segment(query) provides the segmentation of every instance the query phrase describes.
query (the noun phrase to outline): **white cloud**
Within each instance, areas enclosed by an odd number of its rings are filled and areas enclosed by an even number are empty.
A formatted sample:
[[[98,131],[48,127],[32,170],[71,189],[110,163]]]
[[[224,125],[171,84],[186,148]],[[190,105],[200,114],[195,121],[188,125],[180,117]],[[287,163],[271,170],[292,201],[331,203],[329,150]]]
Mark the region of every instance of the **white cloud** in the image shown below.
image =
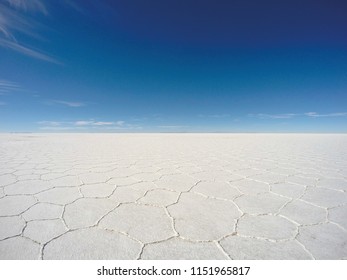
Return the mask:
[[[0,3],[0,34],[6,38],[11,41],[18,42],[14,34],[16,33],[25,34],[29,36],[35,37],[35,33],[34,31],[36,26],[35,22],[25,17],[15,9],[11,8],[6,5]]]
[[[42,127],[39,127],[40,130],[44,130],[59,131],[66,131],[76,129],[73,127],[65,127],[57,126],[59,127],[55,126],[46,126]]]
[[[24,34],[32,38],[36,38],[40,37],[36,32],[38,24],[36,24],[33,20],[29,20],[22,12],[27,13],[39,12],[47,16],[48,12],[45,6],[41,0],[4,0],[8,3],[0,3],[0,46],[33,58],[56,64],[62,64],[58,60],[43,52],[34,48],[25,45],[17,40],[18,35]]]
[[[295,113],[275,114],[265,114],[261,113],[257,114],[248,114],[249,117],[256,117],[262,119],[291,119],[297,117],[308,117],[312,118],[325,117],[347,117],[347,112],[335,112],[323,114],[320,114],[316,112],[308,112],[306,113]]]
[[[75,102],[60,100],[51,100],[51,102],[64,105],[70,107],[81,107],[86,106],[86,103],[80,102]]]
[[[65,123],[61,122],[55,121],[41,121],[37,123],[40,124],[49,126],[53,126],[56,127],[61,125]]]
[[[161,125],[156,127],[161,128],[172,129],[185,128],[189,126],[181,125]]]
[[[91,124],[95,122],[91,121],[76,121],[74,124],[74,125],[79,126],[86,126]]]
[[[140,130],[144,129],[140,126],[132,125],[128,125],[126,126],[108,126],[101,128],[104,130],[109,130],[107,131],[112,130]]]
[[[296,116],[298,116],[298,114],[291,113],[279,114],[266,114],[260,113],[255,115],[251,114],[248,116],[255,116],[262,119],[288,119],[292,118]]]
[[[74,125],[81,126],[106,126],[115,125],[120,126],[124,125],[125,122],[123,121],[112,122],[110,121],[98,121],[90,120],[86,121],[82,120],[74,122]]]
[[[315,112],[308,112],[303,115],[305,115],[309,117],[345,117],[347,116],[347,112],[337,112],[325,114],[319,114]]]
[[[108,128],[115,129],[124,129],[134,127],[130,124],[127,124],[123,121],[96,121],[92,119],[89,120],[67,121],[42,121],[36,122],[40,125],[44,125],[44,129],[54,129],[54,126],[58,131],[61,127],[62,128],[66,129],[68,127],[72,129],[74,128],[79,129],[85,129],[89,128],[94,129],[101,129],[105,128],[110,129]]]
[[[7,2],[14,8],[26,11],[40,12],[46,15],[48,14],[48,12],[45,6],[41,0],[4,0]]]
[[[214,115],[210,115],[209,117],[214,118],[225,118],[230,117],[230,114],[212,114]]]
[[[64,4],[70,8],[71,8],[78,12],[82,14],[86,14],[86,11],[79,5],[74,1],[72,0],[64,0]]]
[[[99,126],[112,125],[115,123],[113,122],[105,122],[99,121],[101,122],[94,122],[93,125]]]
[[[54,63],[57,64],[62,65],[62,63],[55,59],[50,56],[38,51],[31,49],[33,48],[26,47],[16,42],[13,42],[9,40],[3,39],[0,38],[0,46],[16,51],[27,56],[48,62]]]
[[[203,114],[199,114],[198,117],[205,118],[203,117],[210,118],[225,118],[230,117],[230,114],[213,114],[207,115]]]
[[[20,88],[21,87],[17,84],[13,82],[5,80],[0,80],[0,95],[4,95],[9,93],[13,91],[19,90]]]
[[[125,123],[125,121],[118,121],[117,120],[116,125],[121,126],[123,126]]]
[[[125,121],[118,121],[114,122],[108,121],[99,121],[89,120],[87,121],[79,121],[75,122],[75,125],[86,125],[103,126],[107,126],[112,125],[123,126],[125,123]]]

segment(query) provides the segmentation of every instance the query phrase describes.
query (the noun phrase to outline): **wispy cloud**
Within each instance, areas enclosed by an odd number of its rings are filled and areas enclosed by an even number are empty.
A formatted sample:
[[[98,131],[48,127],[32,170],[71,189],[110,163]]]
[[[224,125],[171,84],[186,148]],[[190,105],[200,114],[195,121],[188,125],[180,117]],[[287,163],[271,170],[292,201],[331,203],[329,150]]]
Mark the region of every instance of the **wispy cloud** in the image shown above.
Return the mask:
[[[70,131],[76,129],[75,127],[65,127],[57,126],[59,127],[55,126],[42,126],[44,127],[39,127],[40,130],[58,131]]]
[[[257,114],[249,114],[250,117],[254,116],[261,119],[290,119],[295,117],[299,115],[297,114],[292,113],[278,114],[266,114],[261,113]]]
[[[40,121],[37,123],[41,125],[54,126],[59,126],[63,124],[64,124],[64,122],[52,121]]]
[[[305,113],[304,115],[310,117],[316,118],[321,117],[345,117],[347,116],[347,112],[338,112],[325,114],[321,114],[314,112],[307,112],[309,113]]]
[[[124,123],[124,121],[111,122],[109,121],[97,121],[91,120],[85,121],[81,120],[83,121],[78,121],[74,122],[74,125],[79,126],[106,126],[115,125],[122,126]]]
[[[94,125],[99,126],[104,126],[113,125],[116,123],[110,122],[95,122]]]
[[[98,130],[102,129],[103,130],[114,130],[141,129],[141,127],[135,125],[129,124],[124,121],[120,120],[116,121],[97,121],[93,119],[88,120],[66,121],[40,121],[36,123],[40,125],[39,129],[44,130]]]
[[[46,15],[48,14],[48,12],[45,6],[41,0],[4,0],[9,3],[9,5],[17,9],[23,10],[26,11],[40,12]]]
[[[40,13],[48,16],[48,12],[42,0],[5,0],[0,5],[0,47],[6,48],[30,57],[44,61],[57,64],[63,64],[48,54],[29,46],[26,46],[17,39],[18,35],[24,34],[32,38],[39,37],[36,31],[37,24],[35,24],[33,20],[29,20],[25,15],[25,13]]]
[[[261,113],[255,114],[248,114],[249,117],[256,117],[262,119],[291,119],[297,117],[308,117],[312,118],[327,117],[347,117],[347,112],[335,112],[322,114],[314,112],[309,112],[305,113],[294,113],[274,114],[265,114]]]
[[[27,56],[48,62],[57,64],[62,65],[64,64],[60,62],[54,58],[44,53],[22,45],[17,42],[9,41],[11,40],[1,39],[0,37],[0,46],[16,51]]]
[[[230,114],[223,113],[225,114],[209,114],[207,115],[203,114],[199,114],[198,117],[205,118],[226,118],[230,117]]]
[[[37,24],[32,20],[28,19],[28,17],[23,16],[23,14],[17,9],[7,5],[3,3],[0,3],[0,35],[12,41],[17,42],[15,34],[24,34],[32,37],[36,37],[35,29],[37,28]]]
[[[158,127],[159,128],[170,129],[174,129],[185,128],[189,126],[181,125],[161,125],[156,127]]]
[[[51,100],[47,103],[50,104],[52,103],[64,105],[70,107],[82,107],[87,105],[86,103],[82,102],[76,102],[60,100]]]
[[[93,123],[93,121],[77,121],[73,124],[77,126],[85,126],[89,125]]]
[[[0,95],[5,95],[10,93],[14,91],[20,90],[20,86],[17,84],[13,82],[5,80],[1,80],[0,78]]]
[[[0,106],[6,105],[8,103],[2,102],[0,100]]]
[[[82,14],[86,14],[86,10],[84,9],[73,0],[65,0],[64,3],[67,6]]]
[[[142,130],[143,128],[144,127],[133,125],[127,125],[125,126],[110,126],[99,128],[99,129],[107,131],[111,131],[113,130],[120,131],[137,130]]]

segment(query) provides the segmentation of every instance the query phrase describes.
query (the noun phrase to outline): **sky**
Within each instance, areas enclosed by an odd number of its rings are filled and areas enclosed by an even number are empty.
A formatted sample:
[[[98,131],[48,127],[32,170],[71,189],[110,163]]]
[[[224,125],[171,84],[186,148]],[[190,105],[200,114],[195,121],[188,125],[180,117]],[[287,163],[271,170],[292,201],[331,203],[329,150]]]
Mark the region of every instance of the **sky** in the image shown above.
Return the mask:
[[[19,0],[0,0],[0,132],[243,132],[347,132],[347,0],[191,0]]]

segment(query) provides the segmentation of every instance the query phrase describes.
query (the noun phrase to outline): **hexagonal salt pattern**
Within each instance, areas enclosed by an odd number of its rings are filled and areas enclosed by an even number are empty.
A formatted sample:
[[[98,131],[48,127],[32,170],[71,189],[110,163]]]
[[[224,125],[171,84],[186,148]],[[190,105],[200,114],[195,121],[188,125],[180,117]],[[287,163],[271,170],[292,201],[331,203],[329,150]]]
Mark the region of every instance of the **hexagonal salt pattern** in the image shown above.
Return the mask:
[[[251,177],[248,177],[254,180],[271,184],[284,182],[286,180],[287,176],[275,173],[268,172],[264,173],[250,176]]]
[[[38,259],[40,255],[40,245],[37,243],[27,238],[22,237],[18,236],[19,237],[14,237],[10,238],[0,241],[0,259],[13,260],[19,260]]]
[[[36,203],[36,200],[31,196],[21,195],[18,195],[14,196],[6,196],[0,199],[0,216],[12,216],[21,214]]]
[[[149,244],[145,246],[140,259],[159,260],[194,260],[192,259],[204,260],[208,259],[215,260],[219,260],[228,259],[226,255],[217,247],[215,243],[211,242],[193,242],[175,237],[168,240],[157,243]]]
[[[245,215],[239,220],[237,228],[237,233],[243,236],[253,237],[257,237],[275,240],[293,239],[296,236],[297,226],[293,223],[284,218],[274,215],[269,215],[253,216]]]
[[[63,187],[59,188],[54,188],[40,193],[34,196],[39,200],[37,201],[43,202],[61,205],[65,205],[73,202],[82,196],[81,192],[80,191],[77,187]]]
[[[40,180],[26,180],[24,181],[19,181],[13,184],[9,185],[4,188],[5,193],[8,195],[12,195],[31,194],[35,194],[45,190],[47,190],[53,187],[51,183],[49,182],[44,181]]]
[[[295,176],[291,176],[286,179],[286,182],[300,184],[300,185],[311,186],[315,186],[317,182],[317,179],[309,177]]]
[[[299,234],[297,238],[312,254],[316,259],[341,259],[345,257],[347,253],[346,231],[333,224],[329,223],[316,225],[308,226],[304,226],[299,230]]]
[[[63,217],[68,228],[70,229],[74,229],[88,227],[96,225],[99,220],[110,211],[116,207],[118,203],[114,201],[109,199],[99,198],[82,198],[70,204],[66,205]]]
[[[150,204],[158,206],[164,206],[164,207],[172,204],[176,202],[179,196],[179,193],[171,191],[159,189],[154,189],[156,190],[151,190],[147,192],[145,196],[144,196],[140,199],[138,201],[145,204]]]
[[[323,178],[317,182],[317,186],[330,189],[338,190],[343,191],[347,191],[347,181],[346,179],[334,178]]]
[[[236,222],[236,219],[242,215],[235,205],[235,204],[229,201],[219,200],[204,197],[197,194],[187,193],[183,193],[180,198],[177,204],[174,204],[167,207],[170,214],[174,219],[175,223],[175,227],[177,231],[182,237],[193,240],[209,241],[216,240],[229,233],[233,233]]]
[[[163,208],[146,205],[134,204],[123,204],[107,215],[101,220],[99,226],[106,229],[122,232],[130,235],[144,243],[154,242],[164,240],[175,235],[175,232],[172,225],[172,221],[168,216]]]
[[[69,232],[52,241],[45,246],[43,253],[43,259],[66,259],[71,260],[76,259],[80,260],[85,259],[91,259],[95,260],[100,259],[136,259],[139,255],[141,251],[141,244],[138,242],[122,234],[95,228],[88,229],[82,229]]]
[[[73,187],[78,186],[82,184],[81,180],[76,176],[71,175],[67,175],[65,176],[50,180],[50,182],[53,186],[58,187],[64,186],[65,187]]]
[[[238,189],[225,182],[199,182],[191,191],[195,192],[208,196],[217,198],[233,200],[242,194]]]
[[[92,184],[103,183],[107,182],[110,178],[110,176],[108,173],[104,173],[90,172],[90,173],[79,174],[79,179],[85,184]]]
[[[347,157],[347,135],[243,134],[87,134],[36,134],[29,137],[25,134],[0,134],[0,259],[347,259]]]
[[[326,221],[327,213],[327,212],[324,208],[309,204],[304,201],[297,200],[289,203],[280,211],[280,214],[294,221],[299,224],[304,225],[321,223]]]
[[[237,188],[241,193],[246,194],[254,195],[256,194],[269,192],[269,184],[248,179],[245,179],[234,182],[229,183],[233,186],[237,187]]]
[[[199,180],[206,181],[214,181],[223,182],[236,181],[242,179],[242,177],[236,174],[233,174],[228,171],[222,170],[207,170],[214,167],[210,167],[206,170],[201,172],[193,173],[192,172],[191,176],[194,177]]]
[[[334,222],[343,227],[344,227],[345,230],[347,230],[347,204],[344,205],[339,207],[329,209],[329,213],[328,217],[331,222]]]
[[[62,221],[58,219],[54,220],[51,220],[33,221],[28,222],[26,227],[23,233],[23,236],[27,237],[39,243],[44,244],[59,236],[67,231],[67,229]]]
[[[134,202],[141,198],[145,195],[147,191],[142,189],[143,188],[139,188],[131,186],[124,186],[122,187],[117,187],[116,189],[110,197],[112,199],[120,203],[127,203]]]
[[[17,177],[15,175],[11,174],[2,174],[4,175],[0,175],[0,187],[2,187],[15,183],[17,181]]]
[[[271,185],[271,191],[274,193],[284,196],[294,199],[299,198],[303,195],[306,189],[307,188],[303,185],[301,185],[290,183],[277,183],[279,184],[275,184]]]
[[[230,256],[232,259],[245,260],[257,260],[261,259],[278,260],[282,260],[289,259],[293,260],[306,259],[312,259],[311,255],[296,241],[292,240],[279,242],[275,242],[263,239],[250,238],[237,236],[229,236],[220,242],[221,245]]]
[[[249,214],[267,214],[271,213],[274,214],[280,210],[286,203],[290,201],[288,198],[285,198],[275,194],[269,193],[262,193],[255,195],[246,195],[236,198],[235,202],[241,210],[243,212]]]
[[[10,217],[0,217],[0,240],[1,240],[18,235],[20,235],[25,226],[25,222],[24,221],[21,217],[17,216],[12,216]]]
[[[116,187],[117,186],[104,183],[98,183],[100,184],[96,184],[84,185],[80,187],[81,193],[82,193],[84,197],[88,197],[92,198],[99,197],[105,198],[111,196],[112,194],[115,190]]]
[[[199,180],[196,179],[190,176],[182,174],[175,174],[171,175],[165,175],[163,176],[155,182],[158,186],[162,188],[180,192],[183,191],[187,191],[191,189]]]
[[[340,206],[347,203],[347,193],[345,192],[334,190],[318,187],[312,187],[314,188],[309,188],[306,192],[302,197],[302,200],[304,200],[316,205],[327,208]]]
[[[27,221],[38,220],[57,219],[61,217],[63,212],[63,206],[54,204],[46,203],[37,203],[22,214],[22,217]]]

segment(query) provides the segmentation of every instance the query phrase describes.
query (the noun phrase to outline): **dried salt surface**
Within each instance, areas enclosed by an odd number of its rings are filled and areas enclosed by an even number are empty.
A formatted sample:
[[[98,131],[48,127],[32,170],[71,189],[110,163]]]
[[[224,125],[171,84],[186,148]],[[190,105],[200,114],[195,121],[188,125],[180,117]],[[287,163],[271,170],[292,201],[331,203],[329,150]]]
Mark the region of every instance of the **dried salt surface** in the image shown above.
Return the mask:
[[[347,259],[347,226],[346,222],[347,192],[347,135],[279,134],[37,134],[33,138],[26,134],[0,134],[0,259]]]

